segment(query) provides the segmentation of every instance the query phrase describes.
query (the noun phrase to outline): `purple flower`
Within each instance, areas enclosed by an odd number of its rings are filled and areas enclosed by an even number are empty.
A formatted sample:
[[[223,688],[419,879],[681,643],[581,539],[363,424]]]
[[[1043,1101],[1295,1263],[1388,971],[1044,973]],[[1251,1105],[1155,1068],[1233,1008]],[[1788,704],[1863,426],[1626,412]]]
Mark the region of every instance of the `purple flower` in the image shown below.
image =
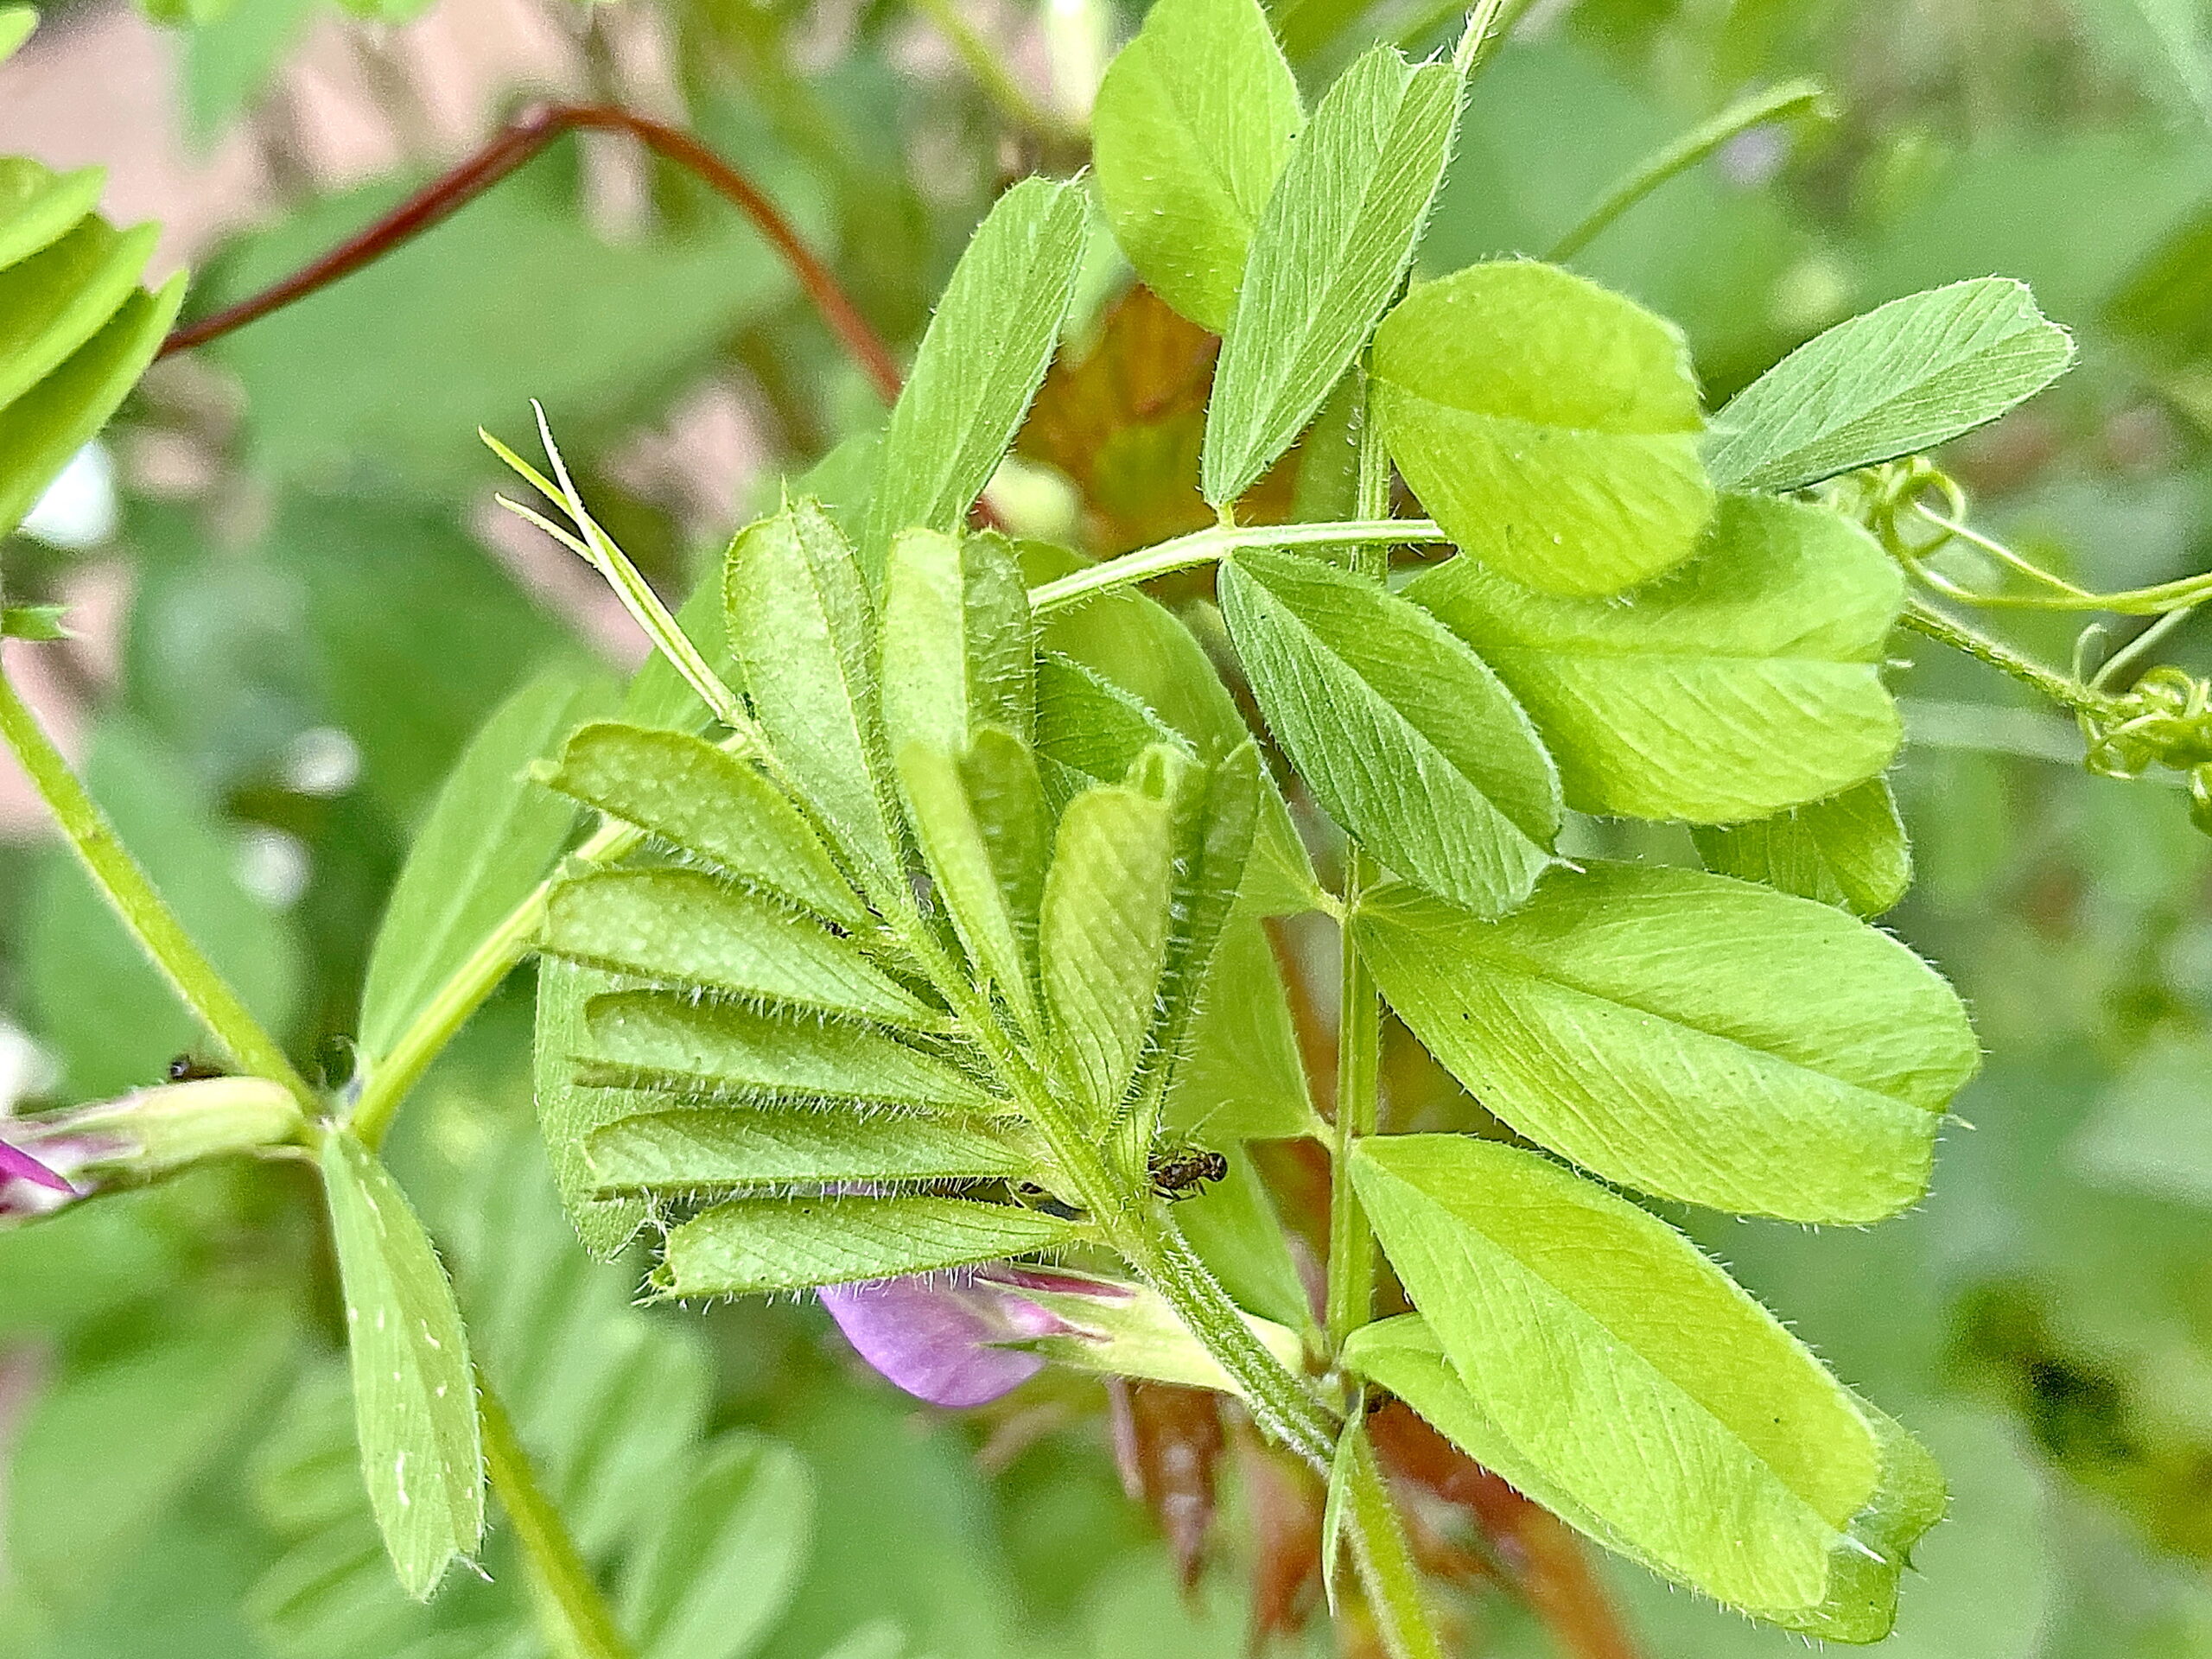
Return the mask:
[[[79,1189],[57,1164],[72,1170],[81,1160],[73,1155],[76,1149],[65,1143],[41,1147],[50,1163],[5,1141],[0,1141],[0,1219],[41,1215],[61,1207],[80,1195]]]
[[[1044,1357],[1008,1344],[1077,1332],[1077,1328],[1021,1293],[1025,1290],[1098,1294],[1100,1281],[1002,1263],[978,1269],[822,1287],[817,1294],[861,1358],[896,1386],[923,1401],[950,1408],[974,1407],[998,1399],[1044,1368]]]

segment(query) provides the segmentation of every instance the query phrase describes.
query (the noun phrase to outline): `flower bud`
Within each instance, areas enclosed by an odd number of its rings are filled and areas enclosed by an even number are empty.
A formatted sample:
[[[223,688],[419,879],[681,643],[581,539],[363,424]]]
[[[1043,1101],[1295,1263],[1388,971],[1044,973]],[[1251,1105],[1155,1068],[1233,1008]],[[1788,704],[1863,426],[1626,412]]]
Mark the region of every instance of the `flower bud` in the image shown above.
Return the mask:
[[[44,1214],[107,1183],[145,1180],[204,1160],[294,1142],[306,1125],[304,1116],[291,1092],[278,1084],[256,1077],[225,1077],[140,1090],[117,1098],[10,1123],[4,1135],[10,1149],[56,1179],[45,1179],[10,1161],[0,1166],[0,1220]]]

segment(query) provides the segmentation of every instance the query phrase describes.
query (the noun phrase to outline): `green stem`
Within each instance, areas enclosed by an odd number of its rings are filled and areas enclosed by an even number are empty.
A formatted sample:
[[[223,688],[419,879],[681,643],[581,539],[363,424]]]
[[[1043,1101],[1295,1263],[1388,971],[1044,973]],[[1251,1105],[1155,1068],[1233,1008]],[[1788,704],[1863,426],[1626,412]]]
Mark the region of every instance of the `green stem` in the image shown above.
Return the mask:
[[[1571,259],[1624,213],[1678,175],[1698,164],[1740,133],[1771,122],[1825,113],[1825,92],[1818,82],[1800,78],[1736,103],[1642,162],[1618,182],[1583,219],[1558,241],[1546,257],[1555,264]]]
[[[2034,662],[1917,601],[1909,601],[1898,620],[1903,626],[1984,662],[2080,715],[2101,715],[2110,713],[2113,700]]]
[[[1010,72],[991,46],[960,12],[952,0],[915,0],[916,5],[946,39],[985,94],[1007,122],[1053,145],[1081,141],[1084,134],[1058,115],[1039,103]]]
[[[510,1415],[489,1382],[479,1375],[479,1406],[489,1480],[512,1525],[536,1589],[543,1631],[552,1651],[578,1659],[632,1659],[634,1649],[621,1632],[559,1511],[544,1491]]]
[[[0,732],[78,857],[124,925],[231,1058],[244,1071],[283,1085],[314,1115],[323,1109],[315,1092],[222,975],[198,947],[3,673],[0,671]]]
[[[1393,1659],[1444,1659],[1444,1648],[1429,1613],[1419,1573],[1402,1523],[1366,1434],[1351,1437],[1346,1494],[1354,1559],[1370,1604],[1376,1615],[1386,1650]]]
[[[1032,613],[1040,617],[1160,575],[1210,563],[1243,548],[1410,545],[1446,540],[1440,527],[1428,519],[1388,519],[1378,515],[1371,518],[1311,524],[1260,526],[1219,525],[1170,540],[1089,568],[1030,590]]]
[[[1332,1353],[1371,1318],[1376,1244],[1351,1180],[1351,1159],[1357,1139],[1375,1134],[1379,1125],[1380,995],[1354,942],[1353,921],[1368,875],[1367,861],[1356,841],[1347,844],[1339,931],[1339,1023],[1326,1297],[1327,1335]],[[1364,383],[1358,452],[1357,514],[1362,518],[1382,519],[1389,509],[1389,463],[1374,419],[1371,391]],[[1363,546],[1355,550],[1354,573],[1379,584],[1387,579],[1387,556],[1380,546]]]
[[[405,1028],[387,1055],[372,1065],[351,1116],[350,1128],[372,1151],[380,1144],[398,1108],[453,1037],[528,952],[545,913],[551,880],[542,881],[480,942]],[[606,861],[622,855],[643,839],[637,829],[609,821],[604,823],[570,855],[587,862]]]

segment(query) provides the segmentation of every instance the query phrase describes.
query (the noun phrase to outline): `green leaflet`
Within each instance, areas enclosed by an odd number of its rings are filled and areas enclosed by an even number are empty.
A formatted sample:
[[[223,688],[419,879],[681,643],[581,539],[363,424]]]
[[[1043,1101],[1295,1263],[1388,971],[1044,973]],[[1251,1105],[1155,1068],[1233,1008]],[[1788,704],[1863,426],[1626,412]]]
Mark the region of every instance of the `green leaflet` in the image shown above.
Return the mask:
[[[1289,156],[1303,118],[1296,83],[1256,0],[1155,0],[1136,36],[1115,57],[1098,88],[1090,123],[1099,194],[1116,240],[1144,283],[1182,315],[1217,334],[1224,331],[1241,283],[1255,226]]]
[[[97,215],[87,214],[70,231],[35,254],[0,270],[0,408],[14,401],[87,341],[116,314],[135,287],[159,232],[151,223],[120,233]]]
[[[1011,545],[999,535],[960,536],[930,531],[902,531],[892,546],[883,586],[881,696],[884,723],[893,753],[918,742],[950,757],[963,753],[975,731],[985,726],[1001,728],[1026,741],[1033,729],[1035,648],[1023,574]]]
[[[1763,819],[1726,827],[1694,829],[1692,835],[1707,869],[1849,910],[1860,916],[1876,916],[1897,904],[1911,881],[1910,848],[1888,782],[1878,777],[1828,798]]]
[[[1867,1222],[1898,1212],[1924,1192],[1942,1108],[1976,1069],[1980,1054],[1962,1006],[1946,982],[1895,939],[1833,908],[1719,876],[1665,868],[1595,863],[1586,873],[1554,872],[1521,912],[1489,925],[1403,886],[1376,891],[1354,921],[1358,946],[1394,1008],[1439,1059],[1506,1123],[1600,1175],[1649,1192],[1721,1209],[1812,1222]]]
[[[1189,741],[1125,689],[1108,680],[1095,669],[1055,654],[1039,659],[1037,673],[1037,753],[1089,779],[1112,781],[1121,779],[1139,753],[1156,744],[1183,746]]]
[[[1084,1236],[1085,1224],[1028,1209],[945,1198],[905,1196],[736,1200],[715,1206],[674,1230],[667,1238],[664,1262],[653,1277],[658,1288],[675,1296],[738,1294],[804,1289],[961,1267],[1064,1246]]]
[[[897,1116],[721,1108],[686,1109],[628,1117],[596,1132],[588,1153],[602,1193],[637,1192],[678,1195],[706,1189],[831,1183],[889,1183],[963,1179],[1024,1178],[1034,1173],[1035,1162],[1001,1139],[980,1129],[938,1120]]]
[[[1293,555],[1239,553],[1219,574],[1224,615],[1257,699],[1273,729],[1325,810],[1393,869],[1484,914],[1503,913],[1523,899],[1548,864],[1560,820],[1558,778],[1526,715],[1480,658],[1419,607],[1336,567]]]
[[[718,1436],[699,1458],[687,1460],[681,1483],[658,1504],[640,1549],[625,1567],[621,1624],[645,1659],[742,1659],[762,1640],[787,1605],[809,1555],[815,1490],[807,1465],[792,1449],[758,1435],[734,1431]]]
[[[668,868],[602,871],[561,882],[550,893],[541,949],[551,955],[638,977],[902,1025],[932,1025],[938,1014],[872,966],[851,942],[701,872]]]
[[[1103,781],[1117,781],[1141,747],[1179,735],[1202,760],[1216,762],[1252,738],[1244,717],[1190,625],[1143,593],[1126,590],[1104,595],[1052,618],[1041,631],[1040,644],[1048,653],[1039,669],[1039,749]],[[1306,853],[1276,786],[1268,779],[1262,808],[1249,901],[1264,904],[1264,914],[1284,914],[1317,907],[1321,895]],[[1083,695],[1079,685],[1063,680],[1057,689],[1066,696],[1057,732],[1047,717],[1046,665],[1060,658],[1090,671],[1125,707],[1118,711]],[[1031,579],[1050,579],[1079,567],[1071,559],[1064,563],[1032,563]],[[1128,716],[1130,705],[1152,731],[1145,737]],[[1193,620],[1217,622],[1207,607],[1193,607]],[[1088,754],[1067,752],[1088,744]]]
[[[8,607],[0,611],[0,638],[18,639],[41,642],[51,642],[75,637],[66,623],[67,607],[57,604]]]
[[[664,1090],[698,1097],[803,1102],[849,1100],[947,1110],[985,1110],[995,1103],[967,1073],[883,1033],[804,1014],[764,1011],[737,1003],[696,1001],[685,992],[627,991],[595,996],[587,1009],[588,1041],[578,1040],[569,1051],[580,1076],[594,1085]]]
[[[647,831],[731,878],[857,931],[872,920],[798,810],[753,764],[716,746],[681,732],[602,721],[576,729],[544,781],[550,788]]]
[[[1850,1395],[1777,1320],[1665,1223],[1537,1155],[1470,1136],[1373,1136],[1360,1142],[1351,1168],[1361,1198],[1390,1260],[1478,1411],[1541,1483],[1667,1571],[1731,1605],[1765,1611],[1812,1611],[1827,1601],[1853,1521],[1876,1497],[1884,1474],[1882,1440]]]
[[[647,1096],[579,1084],[575,1057],[588,1050],[586,1012],[590,1003],[620,982],[608,975],[552,957],[542,956],[538,961],[533,1053],[533,1091],[537,1120],[562,1204],[583,1247],[594,1259],[604,1260],[619,1253],[632,1238],[648,1214],[648,1206],[631,1198],[607,1200],[593,1196],[594,1179],[585,1150],[589,1135],[602,1124],[648,1108]]]
[[[1408,583],[1404,596],[1429,610],[1474,650],[1521,702],[1557,760],[1567,804],[1585,812],[1711,823],[1748,819],[1828,795],[1878,774],[1892,760],[1902,734],[1897,708],[1879,678],[1885,645],[1904,594],[1902,574],[1866,534],[1835,514],[1810,505],[1741,495],[1724,498],[1699,553],[1688,565],[1636,593],[1632,602],[1550,597],[1503,579],[1471,557],[1455,558]]]
[[[1357,356],[1408,267],[1448,156],[1462,89],[1458,75],[1443,63],[1409,67],[1393,48],[1379,45],[1354,62],[1325,94],[1267,200],[1225,334],[1209,404],[1201,468],[1203,494],[1217,507],[1232,503],[1291,445]]]
[[[613,690],[601,675],[569,668],[547,671],[518,690],[492,715],[456,761],[412,845],[389,899],[370,953],[363,995],[359,1041],[371,1069],[389,1057],[403,1035],[486,935],[533,893],[575,824],[574,806],[531,781],[527,772],[584,717],[609,702]]]
[[[103,328],[43,380],[0,411],[0,535],[12,531],[71,458],[98,433],[143,373],[167,334],[183,298],[186,277],[181,271],[155,293],[134,291]]]
[[[665,653],[656,650],[636,671],[628,685],[619,714],[624,721],[639,726],[696,734],[719,725],[696,691]],[[730,652],[724,585],[718,571],[696,582],[674,616],[677,626],[728,688],[743,694],[742,675]]]
[[[1715,419],[1706,460],[1713,476],[1722,487],[1791,491],[1847,471],[1924,451],[1993,420],[2048,385],[2070,365],[2075,350],[2068,332],[2043,317],[2025,284],[1993,276],[1899,298],[1829,329],[1793,353],[1732,400]]]
[[[4,270],[52,244],[92,212],[105,181],[105,169],[94,166],[58,175],[29,157],[0,157],[0,270]]]
[[[1371,358],[1376,412],[1388,449],[1413,489],[1454,543],[1517,582],[1557,594],[1607,594],[1655,575],[1688,556],[1713,511],[1713,493],[1695,449],[1701,424],[1697,386],[1680,332],[1630,302],[1556,266],[1512,261],[1476,265],[1415,288],[1377,328]]]
[[[1147,788],[1147,772],[1156,777],[1174,750],[1147,750],[1126,784],[1093,786],[1075,797],[1062,815],[1043,892],[1039,944],[1041,981],[1057,1059],[1094,1124],[1103,1127],[1124,1097],[1137,1071],[1167,964],[1174,846],[1173,789]]]
[[[723,579],[730,643],[760,724],[779,756],[829,830],[846,842],[869,881],[887,891],[903,885],[901,865],[892,828],[887,759],[876,699],[877,646],[873,602],[851,548],[817,502],[802,500],[740,532],[728,552]]]
[[[446,1274],[404,1196],[375,1157],[340,1129],[324,1138],[321,1165],[345,1300],[362,1471],[385,1544],[404,1589],[419,1600],[429,1597],[452,1560],[474,1551],[483,1531],[483,1476],[473,1374],[466,1337]]]
[[[1225,1140],[1290,1138],[1315,1134],[1321,1125],[1313,1108],[1281,974],[1264,930],[1257,917],[1239,912],[1226,925],[1198,997],[1190,1030],[1166,1096],[1165,1118],[1169,1127],[1199,1137]]]
[[[1947,1499],[1942,1472],[1925,1449],[1891,1418],[1853,1395],[1853,1402],[1879,1442],[1881,1474],[1875,1492],[1831,1551],[1828,1594],[1817,1609],[1742,1609],[1785,1627],[1832,1640],[1864,1643],[1881,1639],[1894,1623],[1898,1581],[1916,1541],[1943,1516]],[[1395,1393],[1482,1465],[1600,1543],[1695,1589],[1707,1587],[1691,1575],[1670,1567],[1648,1553],[1642,1526],[1616,1524],[1585,1504],[1527,1456],[1476,1401],[1429,1323],[1415,1313],[1384,1320],[1355,1332],[1345,1347],[1344,1362],[1355,1373]]]
[[[1036,980],[1037,944],[1051,821],[1036,762],[1027,747],[1008,732],[986,729],[960,760],[920,743],[908,744],[899,753],[898,768],[912,823],[942,901],[980,978],[996,988],[1033,1035],[1041,1031]]]
[[[1246,1148],[1240,1143],[1227,1147],[1227,1174],[1175,1206],[1178,1224],[1188,1242],[1240,1307],[1294,1330],[1311,1330],[1313,1316],[1306,1293],[1274,1205]],[[1217,1144],[1230,1138],[1217,1131],[1205,1144]]]
[[[976,232],[944,291],[886,430],[861,544],[872,566],[879,570],[897,533],[912,526],[953,532],[1002,459],[1044,375],[1068,313],[1086,240],[1086,211],[1080,187],[1032,177],[1007,190]]]

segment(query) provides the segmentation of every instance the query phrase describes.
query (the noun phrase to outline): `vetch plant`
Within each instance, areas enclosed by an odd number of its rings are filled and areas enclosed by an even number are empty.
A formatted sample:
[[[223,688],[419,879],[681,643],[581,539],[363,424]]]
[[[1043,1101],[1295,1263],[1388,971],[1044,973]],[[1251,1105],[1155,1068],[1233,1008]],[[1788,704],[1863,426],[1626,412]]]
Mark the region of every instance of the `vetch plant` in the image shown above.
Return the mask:
[[[1971,527],[1963,492],[1924,452],[1999,416],[2064,372],[2073,348],[2018,283],[1990,277],[1898,300],[1822,334],[1710,415],[1681,335],[1667,321],[1557,264],[1516,258],[1410,275],[1499,7],[1478,7],[1451,54],[1416,64],[1387,44],[1358,55],[1309,108],[1254,0],[1159,0],[1100,86],[1086,179],[1027,178],[1001,194],[955,269],[904,383],[871,351],[887,424],[733,537],[716,577],[673,613],[592,513],[540,416],[547,472],[487,437],[540,500],[508,502],[602,575],[658,651],[626,690],[556,671],[517,693],[474,738],[420,832],[369,952],[353,1079],[312,1085],[191,940],[13,690],[0,683],[0,728],[96,882],[237,1070],[10,1127],[0,1148],[0,1212],[15,1218],[230,1153],[312,1165],[327,1203],[369,1507],[401,1586],[426,1599],[482,1546],[487,1464],[557,1651],[724,1653],[703,1544],[578,1534],[482,1376],[474,1323],[379,1147],[413,1086],[512,968],[537,957],[536,1103],[545,1150],[575,1236],[603,1260],[646,1241],[655,1300],[814,1295],[877,1371],[939,1407],[979,1407],[1053,1368],[1193,1391],[1217,1440],[1223,1399],[1325,1485],[1322,1576],[1395,1656],[1448,1650],[1402,1498],[1426,1433],[1598,1544],[1758,1621],[1845,1643],[1885,1637],[1916,1544],[1944,1514],[1944,1478],[1907,1427],[1857,1394],[1653,1205],[1857,1227],[1897,1217],[1926,1194],[1948,1108],[1982,1058],[1960,998],[1876,919],[1905,892],[1911,861],[1885,778],[1903,736],[1887,658],[1902,627],[1994,664],[2077,715],[2100,772],[2184,771],[2211,824],[2212,717],[2203,682],[2145,657],[2212,578],[2094,594]],[[1218,337],[1194,472],[1208,524],[1102,561],[1009,531],[987,493],[1058,353],[1081,283],[1094,200],[1140,283],[1186,322]],[[0,497],[8,525],[113,410],[163,341],[182,291],[135,287],[149,243],[92,214],[97,185],[16,162],[1,210]],[[1333,1101],[1313,1108],[1275,950],[1285,918],[1318,912],[1339,932]],[[1944,606],[2146,613],[2164,620],[2092,671],[2042,666]],[[1384,1017],[1399,1020],[1485,1112],[1484,1133],[1391,1133],[1377,1078]],[[1326,1153],[1327,1238],[1311,1302],[1252,1148],[1307,1138]],[[1820,112],[1808,88],[1757,98],[1642,168],[1562,245],[1579,248],[1656,185],[1751,124]],[[1703,869],[1581,856],[1592,818],[1687,825]],[[741,1516],[776,1455],[750,1442],[709,1460],[697,1514]],[[1175,571],[1210,573],[1216,605],[1178,615],[1141,588]],[[54,619],[22,609],[9,632],[50,639]]]

